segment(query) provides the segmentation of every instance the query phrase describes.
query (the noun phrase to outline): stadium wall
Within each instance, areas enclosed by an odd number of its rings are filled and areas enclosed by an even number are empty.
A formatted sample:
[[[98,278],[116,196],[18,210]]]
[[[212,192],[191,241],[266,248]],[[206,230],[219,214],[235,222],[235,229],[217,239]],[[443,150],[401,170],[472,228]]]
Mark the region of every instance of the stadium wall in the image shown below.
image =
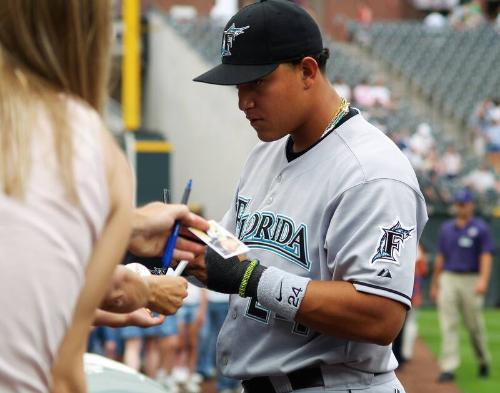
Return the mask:
[[[404,0],[352,0],[348,1],[342,0],[309,0],[309,3],[323,28],[331,37],[337,40],[346,40],[348,37],[347,27],[345,22],[349,20],[358,20],[359,8],[364,5],[371,9],[373,14],[373,20],[391,20],[414,19],[418,18],[422,16],[422,12],[414,8],[410,1]]]
[[[159,8],[168,13],[173,5],[190,6],[195,7],[197,11],[200,16],[207,16],[214,5],[215,0],[143,0],[143,5],[151,5]]]

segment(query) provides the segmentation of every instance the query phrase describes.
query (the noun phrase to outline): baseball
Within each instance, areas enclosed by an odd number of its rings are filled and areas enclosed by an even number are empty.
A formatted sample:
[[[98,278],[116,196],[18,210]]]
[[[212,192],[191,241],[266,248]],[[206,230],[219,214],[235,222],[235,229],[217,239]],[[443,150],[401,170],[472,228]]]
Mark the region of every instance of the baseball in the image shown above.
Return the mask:
[[[130,263],[126,265],[125,266],[125,267],[140,275],[141,276],[147,276],[151,275],[151,272],[143,265],[139,263]]]

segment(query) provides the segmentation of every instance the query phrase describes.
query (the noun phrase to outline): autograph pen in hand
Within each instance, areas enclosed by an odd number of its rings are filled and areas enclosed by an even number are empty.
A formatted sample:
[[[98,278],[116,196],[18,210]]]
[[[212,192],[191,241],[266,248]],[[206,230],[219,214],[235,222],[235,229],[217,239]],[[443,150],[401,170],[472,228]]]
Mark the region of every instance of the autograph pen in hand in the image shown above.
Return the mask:
[[[168,268],[171,262],[176,243],[179,233],[181,224],[181,220],[176,220],[172,231],[167,241],[162,259],[163,268],[166,269]],[[190,179],[187,183],[182,198],[181,203],[187,205],[192,185],[192,180]]]

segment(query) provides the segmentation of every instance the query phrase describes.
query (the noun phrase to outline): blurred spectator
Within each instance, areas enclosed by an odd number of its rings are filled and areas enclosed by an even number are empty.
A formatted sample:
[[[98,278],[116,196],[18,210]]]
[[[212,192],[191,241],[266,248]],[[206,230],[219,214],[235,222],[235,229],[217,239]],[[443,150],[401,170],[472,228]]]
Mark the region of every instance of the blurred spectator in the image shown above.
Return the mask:
[[[402,152],[406,155],[412,166],[416,172],[421,172],[425,169],[424,163],[423,156],[417,151],[415,147],[411,146],[407,148]]]
[[[473,151],[477,157],[484,157],[486,153],[486,142],[484,136],[482,132],[479,128],[475,128],[471,131],[473,132],[472,137],[473,139],[472,143]]]
[[[373,100],[372,106],[380,106],[386,108],[390,108],[392,103],[391,98],[391,93],[389,89],[386,85],[381,77],[377,77],[374,82],[371,86],[371,96]]]
[[[341,78],[336,78],[336,79],[333,84],[333,86],[339,95],[343,97],[348,101],[352,100],[351,99],[351,87]]]
[[[238,0],[216,0],[215,3],[210,12],[210,17],[215,20],[219,21],[223,25],[237,12],[238,6]]]
[[[424,157],[424,161],[423,166],[424,173],[429,174],[435,172],[439,173],[441,172],[439,156],[436,149],[435,148],[431,148],[427,155]]]
[[[412,358],[414,345],[418,332],[417,315],[417,311],[416,311],[421,304],[421,287],[424,276],[427,274],[427,259],[425,251],[421,243],[418,244],[415,271],[414,288],[412,296],[412,308],[408,310],[403,328],[393,343],[393,352],[400,365],[399,364],[400,369],[404,363]]]
[[[365,2],[363,2],[357,6],[357,29],[355,35],[355,40],[363,46],[369,45],[371,39],[369,29],[373,21],[373,11],[369,5]]]
[[[428,271],[427,264],[427,257],[425,249],[420,242],[417,249],[417,255],[416,260],[415,271],[414,288],[412,298],[412,308],[408,311],[402,334],[402,348],[401,350],[402,358],[409,361],[413,355],[414,344],[418,334],[417,311],[422,303],[422,283]]]
[[[479,0],[472,0],[467,3],[463,5],[458,6],[454,8],[449,17],[449,23],[452,28],[458,31],[462,31],[472,29],[477,27],[484,23],[485,19],[483,13],[481,3]]]
[[[489,165],[485,162],[483,162],[480,167],[477,168],[470,172],[464,179],[464,185],[468,187],[473,191],[480,196],[484,195],[491,190],[495,190],[496,183],[495,176]]]
[[[114,335],[113,331],[114,329],[104,326],[99,326],[93,328],[88,340],[87,351],[88,352],[100,354],[109,358],[113,359],[117,359],[117,346]]]
[[[158,338],[161,334],[158,326],[147,328],[143,328],[135,326],[128,326],[120,329],[120,334],[124,341],[124,358],[123,360],[126,365],[137,371],[143,370],[145,374],[151,378],[155,378],[156,376],[159,364]]]
[[[472,193],[467,189],[462,189],[454,197],[456,218],[447,221],[442,225],[439,236],[438,251],[435,261],[431,287],[431,298],[437,302],[441,332],[442,345],[440,362],[441,372],[438,382],[448,382],[454,380],[455,372],[460,362],[459,349],[459,321],[462,316],[471,339],[479,365],[478,373],[480,377],[489,377],[490,356],[487,348],[482,310],[484,299],[488,286],[492,265],[492,254],[494,250],[494,241],[489,226],[481,219],[474,216],[474,203]]]
[[[423,157],[429,153],[434,146],[435,142],[430,125],[427,123],[422,123],[417,126],[416,132],[410,137],[409,142],[409,147],[417,153]]]
[[[178,347],[178,340],[177,315],[172,315],[167,317],[161,326],[158,342],[159,359],[158,370],[156,376],[156,380],[162,384],[169,393],[178,393],[180,390],[172,376],[172,372],[175,365],[175,357]]]
[[[370,83],[365,79],[353,89],[353,97],[356,104],[365,109],[377,107],[388,108],[392,108],[391,93],[387,86],[383,82],[382,78],[378,77],[374,83]]]
[[[486,154],[496,172],[500,171],[500,105],[497,99],[486,98],[478,104],[469,121],[469,125],[472,127],[476,134],[475,147],[476,151],[479,155]]]
[[[353,97],[355,104],[363,108],[367,108],[371,107],[373,103],[373,99],[371,93],[371,87],[368,82],[367,79],[363,79],[358,85],[354,87],[353,92]]]
[[[490,109],[488,114],[491,121],[492,122],[498,122],[500,119],[500,101],[498,98],[493,100],[492,99],[493,105]]]
[[[447,206],[451,201],[451,197],[450,192],[447,188],[443,186],[438,174],[435,170],[429,173],[422,176],[420,180],[422,184],[423,192],[427,201],[433,204],[438,204],[443,206]]]
[[[424,26],[428,28],[429,30],[433,30],[436,31],[444,29],[447,25],[447,21],[446,19],[441,13],[437,12],[432,12],[425,17],[423,21]]]
[[[379,127],[382,132],[387,133],[387,125],[388,121],[392,114],[391,109],[383,106],[375,100],[374,106],[368,109],[368,113],[365,117],[378,127]]]
[[[187,393],[199,393],[201,390],[200,384],[202,380],[201,375],[196,372],[197,368],[198,354],[198,339],[200,330],[206,320],[207,304],[207,295],[205,289],[201,289],[189,283],[188,288],[188,295],[185,299],[183,305],[179,310],[177,314],[177,319],[179,335],[179,342],[176,366],[172,372],[173,379],[184,388]]]
[[[449,10],[458,4],[459,4],[459,0],[413,0],[412,2],[416,8],[423,10]]]
[[[453,146],[449,146],[446,151],[443,155],[441,159],[441,169],[442,173],[446,178],[450,180],[456,178],[461,173],[462,167],[462,161],[461,157]]]
[[[486,152],[487,156],[493,167],[497,172],[500,171],[500,116],[492,118],[492,124],[487,126],[484,130],[484,134],[486,142]]]
[[[469,125],[473,128],[477,128],[482,131],[486,127],[492,123],[493,119],[496,115],[496,110],[497,106],[494,100],[490,98],[486,98],[477,104],[477,105],[469,120]]]
[[[369,27],[373,21],[373,11],[369,5],[365,2],[362,2],[358,5],[357,10],[357,20],[360,25],[365,27]]]
[[[228,378],[222,375],[216,368],[216,344],[218,335],[229,309],[229,295],[219,293],[212,291],[208,291],[208,306],[206,322],[201,331],[200,338],[200,347],[198,363],[198,372],[205,377],[209,378],[216,375],[217,381],[217,392],[224,393],[229,393],[235,391],[240,385],[239,381]]]
[[[408,148],[409,142],[410,132],[406,127],[398,132],[397,132],[392,135],[392,139],[401,150],[406,150],[404,149]]]

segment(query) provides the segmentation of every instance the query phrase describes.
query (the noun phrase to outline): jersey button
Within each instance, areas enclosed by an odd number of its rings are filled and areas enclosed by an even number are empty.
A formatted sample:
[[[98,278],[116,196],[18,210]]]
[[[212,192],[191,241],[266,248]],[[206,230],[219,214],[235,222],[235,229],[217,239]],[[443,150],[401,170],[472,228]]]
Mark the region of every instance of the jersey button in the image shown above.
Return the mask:
[[[236,311],[235,310],[232,314],[232,318],[234,319],[238,318],[236,317],[238,316]]]
[[[274,199],[273,200],[273,196],[269,196],[268,201],[267,199],[268,204],[271,204],[272,203]]]
[[[281,182],[283,177],[281,173],[280,175],[277,176],[277,182],[280,183]]]
[[[229,361],[227,356],[224,356],[222,360],[224,365],[227,365]]]

